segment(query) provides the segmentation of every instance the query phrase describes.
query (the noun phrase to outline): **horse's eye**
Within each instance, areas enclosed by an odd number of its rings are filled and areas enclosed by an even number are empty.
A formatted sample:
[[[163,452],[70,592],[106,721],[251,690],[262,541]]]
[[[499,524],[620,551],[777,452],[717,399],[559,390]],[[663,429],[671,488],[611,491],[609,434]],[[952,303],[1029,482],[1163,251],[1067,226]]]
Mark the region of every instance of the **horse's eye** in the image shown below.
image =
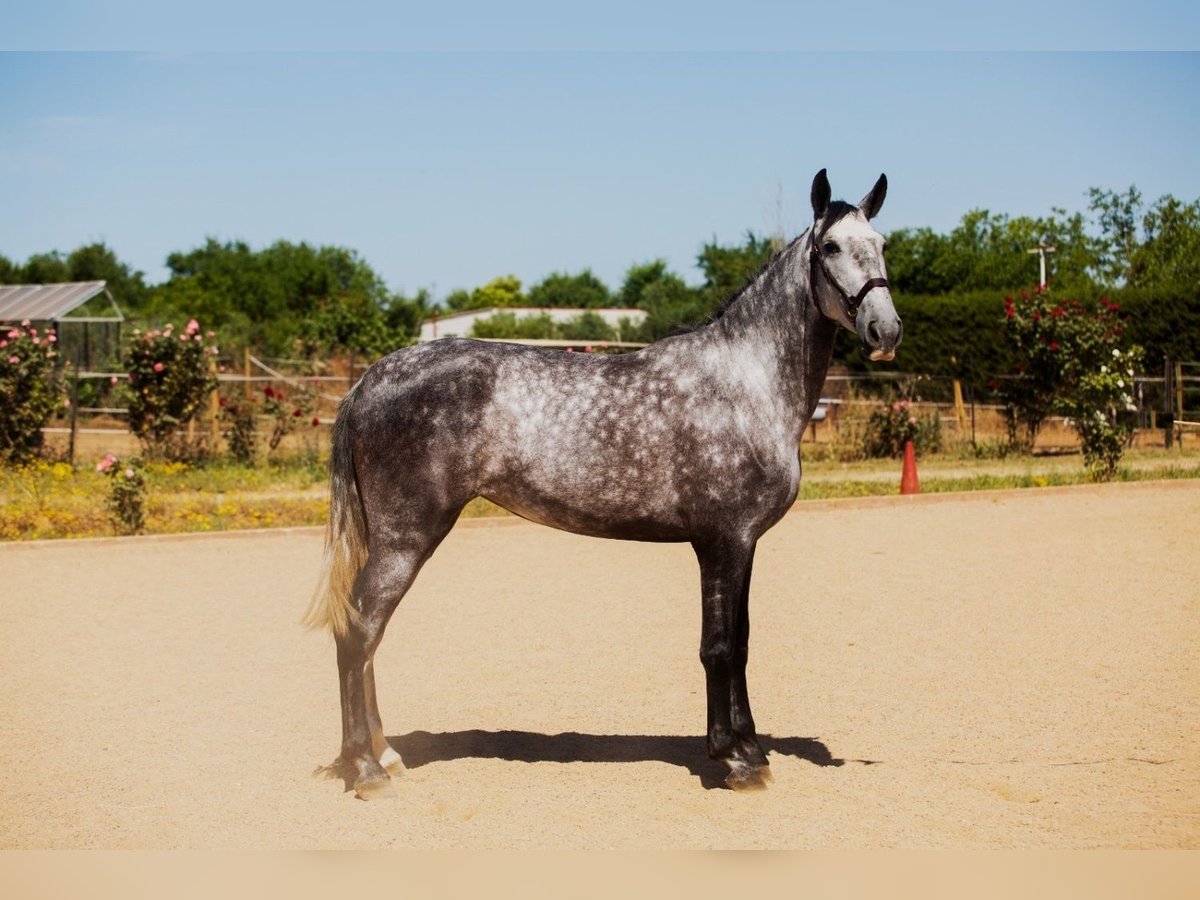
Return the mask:
[[[830,255],[836,254],[840,252],[840,247],[835,243],[831,241],[828,241],[823,244],[823,252]]]
[[[885,241],[882,246],[882,250],[885,254],[886,253],[888,248],[888,243]]]

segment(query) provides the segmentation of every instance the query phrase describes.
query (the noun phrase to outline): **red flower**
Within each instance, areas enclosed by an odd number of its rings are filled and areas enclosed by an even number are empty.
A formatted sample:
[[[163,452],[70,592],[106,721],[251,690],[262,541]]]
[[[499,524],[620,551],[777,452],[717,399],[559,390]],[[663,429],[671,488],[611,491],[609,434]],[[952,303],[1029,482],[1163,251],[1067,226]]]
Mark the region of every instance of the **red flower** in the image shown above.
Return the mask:
[[[269,386],[265,386],[263,389],[263,394],[265,398],[269,399],[275,397],[275,391]]]
[[[1059,345],[1056,341],[1052,341],[1049,345],[1050,350],[1055,352],[1059,350]]]
[[[319,426],[319,419],[315,414],[312,418],[311,423],[312,427],[316,427]]]
[[[1040,311],[1036,310],[1032,313],[1031,318],[1035,321],[1039,321],[1041,317]]]
[[[293,412],[293,417],[301,417],[303,414],[301,410],[296,408]]]

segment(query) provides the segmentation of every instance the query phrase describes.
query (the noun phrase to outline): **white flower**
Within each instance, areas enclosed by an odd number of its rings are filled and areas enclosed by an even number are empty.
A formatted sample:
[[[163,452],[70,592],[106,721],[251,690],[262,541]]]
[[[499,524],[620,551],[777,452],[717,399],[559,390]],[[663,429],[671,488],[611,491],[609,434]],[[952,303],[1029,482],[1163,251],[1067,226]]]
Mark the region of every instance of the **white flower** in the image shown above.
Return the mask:
[[[1125,384],[1124,380],[1118,377],[1117,382],[1117,386],[1121,388],[1124,388]]]
[[[1112,353],[1113,357],[1119,359],[1121,354],[1120,353],[1119,349],[1115,348],[1112,351]]]
[[[1100,371],[1103,375],[1103,373],[1107,373],[1107,366],[1102,364],[1100,367]]]

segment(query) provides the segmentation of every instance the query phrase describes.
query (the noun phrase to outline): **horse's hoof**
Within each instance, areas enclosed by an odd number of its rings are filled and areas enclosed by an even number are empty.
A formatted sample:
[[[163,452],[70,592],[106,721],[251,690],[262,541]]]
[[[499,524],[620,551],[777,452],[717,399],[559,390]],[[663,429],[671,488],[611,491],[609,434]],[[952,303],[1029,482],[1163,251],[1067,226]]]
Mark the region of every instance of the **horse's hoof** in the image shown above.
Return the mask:
[[[397,796],[390,778],[386,776],[380,779],[357,780],[354,785],[354,790],[357,797],[363,800],[394,800]]]
[[[382,753],[379,758],[379,763],[388,773],[394,777],[401,777],[405,771],[404,763],[399,753],[389,746]]]
[[[731,789],[738,792],[748,792],[765,790],[768,782],[773,780],[768,767],[763,766],[757,767],[742,766],[732,768],[724,783]]]

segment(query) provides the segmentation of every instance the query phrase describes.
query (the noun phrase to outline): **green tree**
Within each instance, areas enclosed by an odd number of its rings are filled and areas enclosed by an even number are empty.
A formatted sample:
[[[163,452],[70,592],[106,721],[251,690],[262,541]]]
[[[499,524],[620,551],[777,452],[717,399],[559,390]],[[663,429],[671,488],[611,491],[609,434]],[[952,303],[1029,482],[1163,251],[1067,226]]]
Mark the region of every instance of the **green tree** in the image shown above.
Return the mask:
[[[1102,282],[1112,286],[1129,282],[1132,266],[1132,261],[1139,243],[1138,225],[1142,212],[1142,197],[1136,186],[1132,185],[1123,193],[1093,187],[1089,189],[1089,209],[1096,217],[1101,233],[1098,243],[1097,273]]]
[[[137,314],[146,306],[150,296],[150,288],[146,285],[143,272],[136,270],[119,259],[114,251],[103,243],[92,243],[80,247],[71,252],[65,261],[70,281],[84,281],[105,280],[107,288],[121,309]]]
[[[19,267],[5,256],[0,255],[0,285],[7,284],[15,284],[20,283]]]
[[[497,277],[472,291],[472,308],[507,307],[521,307],[527,305],[526,296],[522,290],[522,283],[518,277],[512,274]]]
[[[1200,279],[1200,199],[1186,204],[1169,194],[1157,200],[1143,218],[1144,241],[1135,249],[1131,270],[1131,281],[1135,286],[1195,285]]]
[[[949,234],[939,235],[928,228],[900,229],[887,234],[887,264],[889,279],[897,293],[932,294],[986,290],[1013,290],[1036,281],[1038,270],[1027,251],[1038,245],[1056,246],[1056,252],[1048,258],[1048,280],[1071,289],[1086,288],[1093,283],[1092,273],[1097,265],[1099,242],[1088,233],[1084,215],[1055,208],[1048,217],[1011,217],[978,209],[967,212]]]
[[[612,303],[612,296],[607,286],[587,268],[578,274],[553,273],[531,288],[528,295],[528,305],[540,308],[545,307],[591,309],[609,307]]]
[[[560,330],[564,338],[572,340],[595,341],[608,341],[617,339],[617,333],[601,316],[594,312],[586,311],[562,323]]]
[[[426,289],[420,289],[412,298],[399,294],[391,294],[384,310],[384,321],[395,347],[403,346],[412,342],[419,336],[421,322],[430,317],[435,309],[431,295]]]
[[[772,239],[747,231],[744,244],[724,246],[712,241],[704,245],[696,260],[706,278],[698,291],[707,315],[745,287],[770,259],[774,248]]]
[[[149,312],[155,320],[193,316],[202,318],[234,341],[260,346],[269,353],[289,354],[298,340],[310,344],[314,336],[332,340],[339,346],[375,346],[382,327],[382,312],[391,298],[381,278],[351,249],[279,241],[257,252],[241,241],[222,243],[210,237],[201,248],[167,256],[170,279],[156,291]],[[357,337],[349,336],[356,328],[362,333]]]

